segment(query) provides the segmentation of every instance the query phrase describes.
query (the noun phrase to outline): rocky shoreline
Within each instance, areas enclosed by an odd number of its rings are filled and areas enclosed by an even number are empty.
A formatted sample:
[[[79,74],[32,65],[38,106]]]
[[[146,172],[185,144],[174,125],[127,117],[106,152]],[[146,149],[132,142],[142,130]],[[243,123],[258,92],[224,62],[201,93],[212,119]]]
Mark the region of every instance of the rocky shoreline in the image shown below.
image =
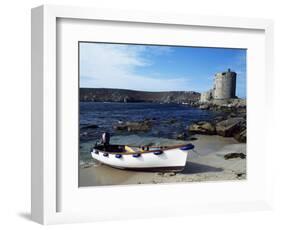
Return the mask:
[[[218,135],[224,137],[231,137],[235,138],[238,142],[242,143],[246,143],[247,136],[246,119],[246,104],[245,100],[237,99],[232,100],[228,100],[228,102],[204,103],[200,103],[198,102],[189,104],[189,106],[196,107],[203,110],[210,110],[222,112],[223,114],[216,117],[211,121],[207,121],[201,120],[193,123],[186,127],[186,131],[178,134],[176,139],[181,140],[185,140],[192,139],[192,135],[196,134],[209,135]],[[138,121],[127,121],[125,122],[121,121],[117,124],[113,124],[113,128],[118,131],[139,132],[147,132],[152,128],[153,122],[156,118],[155,118]],[[172,119],[166,122],[168,124],[172,124],[177,122],[178,120]]]
[[[188,127],[189,134],[219,135],[225,137],[234,137],[238,141],[242,143],[246,143],[247,136],[246,107],[246,100],[242,99],[230,99],[223,101],[214,101],[202,103],[198,102],[197,104],[193,104],[193,106],[196,106],[201,109],[206,110],[220,111],[225,114],[222,116],[218,116],[212,121],[199,121],[195,122]]]

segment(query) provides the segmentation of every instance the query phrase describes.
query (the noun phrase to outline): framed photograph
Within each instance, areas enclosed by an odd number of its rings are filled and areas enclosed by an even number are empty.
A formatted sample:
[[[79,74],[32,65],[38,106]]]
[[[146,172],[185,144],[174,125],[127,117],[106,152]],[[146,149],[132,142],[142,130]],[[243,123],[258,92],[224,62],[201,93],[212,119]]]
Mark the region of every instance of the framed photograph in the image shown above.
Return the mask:
[[[200,181],[235,180],[246,179],[246,138],[247,134],[246,113],[246,49],[234,48],[199,47],[172,45],[154,45],[92,42],[79,41],[79,132],[79,186],[123,185],[134,184],[151,184]],[[219,69],[227,70],[219,73]]]
[[[209,17],[103,10],[56,6],[41,6],[32,10],[32,219],[43,224],[135,218],[160,217],[201,213],[269,209],[271,205],[272,180],[270,163],[269,140],[262,137],[259,133],[266,133],[268,126],[258,126],[260,120],[269,121],[272,104],[273,43],[272,38],[273,24],[270,20],[221,17]]]

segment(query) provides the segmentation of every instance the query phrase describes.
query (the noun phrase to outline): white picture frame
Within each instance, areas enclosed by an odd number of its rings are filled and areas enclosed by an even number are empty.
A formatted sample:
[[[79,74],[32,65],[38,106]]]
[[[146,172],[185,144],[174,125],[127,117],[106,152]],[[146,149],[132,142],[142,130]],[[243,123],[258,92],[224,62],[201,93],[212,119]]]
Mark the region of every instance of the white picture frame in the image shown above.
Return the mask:
[[[174,15],[143,12],[105,10],[86,8],[45,5],[32,9],[32,166],[31,211],[33,220],[42,224],[49,224],[118,219],[156,217],[160,217],[198,213],[255,210],[272,208],[272,170],[269,159],[270,153],[266,148],[269,144],[269,139],[261,149],[254,149],[254,139],[260,140],[255,132],[254,121],[258,119],[264,119],[269,123],[273,104],[273,94],[272,90],[273,80],[273,25],[272,20],[206,16]],[[142,25],[150,25],[156,27],[183,28],[187,27],[198,28],[202,30],[215,29],[222,31],[240,30],[244,33],[251,31],[257,31],[261,36],[258,44],[263,44],[257,61],[260,65],[256,66],[248,60],[252,73],[257,73],[257,80],[253,80],[250,75],[248,88],[251,93],[249,97],[249,112],[248,119],[252,119],[248,124],[250,129],[247,144],[251,147],[247,150],[263,152],[264,159],[257,159],[255,163],[249,158],[250,170],[256,173],[264,160],[268,160],[263,169],[266,173],[257,180],[257,176],[250,174],[246,182],[237,182],[174,184],[166,185],[120,186],[83,189],[70,191],[64,183],[65,171],[61,171],[61,162],[64,161],[64,170],[72,160],[67,161],[62,157],[57,155],[58,148],[58,114],[61,110],[57,101],[60,90],[57,78],[58,70],[57,47],[58,31],[58,23],[60,19],[73,21],[78,20],[98,21],[110,24],[117,22]],[[114,192],[119,196],[127,197],[127,201],[120,203],[109,198],[107,204],[96,204],[89,200],[89,196],[98,196],[100,200]],[[127,195],[133,193],[140,195],[157,194],[157,189],[164,192],[160,195],[151,199],[147,198],[151,206],[146,209],[143,197],[133,205],[132,198]],[[245,197],[239,196],[232,198],[226,196],[216,197],[216,191],[224,190],[226,186],[225,192],[230,191],[238,193],[245,192]],[[192,202],[187,200],[181,201],[181,191],[199,195]],[[200,197],[200,191],[207,189],[213,197]],[[255,98],[263,98],[262,102],[258,104],[252,103]],[[160,200],[167,196],[174,197],[161,204]],[[221,37],[209,44],[211,45],[219,44]],[[87,208],[85,201],[82,197],[87,198],[91,209]],[[202,37],[202,44],[208,45],[206,37]],[[239,46],[239,39],[233,37],[237,47]],[[254,116],[252,112],[259,110],[259,115]],[[266,105],[268,114],[262,111]],[[260,189],[251,197],[251,192]],[[61,208],[62,199],[66,208]],[[69,92],[73,89],[70,85]],[[189,205],[188,211],[185,205]]]

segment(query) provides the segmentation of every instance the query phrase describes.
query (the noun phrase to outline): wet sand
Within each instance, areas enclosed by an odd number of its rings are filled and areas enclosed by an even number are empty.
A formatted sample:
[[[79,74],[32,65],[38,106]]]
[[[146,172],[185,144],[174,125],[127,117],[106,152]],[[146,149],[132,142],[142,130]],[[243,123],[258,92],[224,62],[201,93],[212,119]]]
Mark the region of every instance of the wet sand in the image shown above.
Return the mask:
[[[246,178],[246,159],[237,158],[225,160],[223,155],[230,153],[242,153],[246,154],[246,144],[239,143],[233,138],[226,138],[219,136],[195,135],[197,140],[191,142],[195,145],[195,151],[191,151],[187,158],[186,166],[182,172],[175,173],[149,172],[139,172],[116,169],[105,165],[97,164],[86,164],[80,166],[79,179],[79,186],[90,186],[113,185],[144,184],[172,183],[179,182],[217,181],[230,180],[240,180]],[[179,143],[179,141],[175,141],[175,142]]]

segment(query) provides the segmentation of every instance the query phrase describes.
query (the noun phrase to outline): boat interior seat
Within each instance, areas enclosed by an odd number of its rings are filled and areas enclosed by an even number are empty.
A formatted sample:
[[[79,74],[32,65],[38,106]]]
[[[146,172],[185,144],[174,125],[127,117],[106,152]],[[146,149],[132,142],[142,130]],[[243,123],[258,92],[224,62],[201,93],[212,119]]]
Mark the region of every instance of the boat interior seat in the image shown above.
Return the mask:
[[[126,146],[125,147],[125,151],[131,153],[137,152],[131,147],[127,146]]]

